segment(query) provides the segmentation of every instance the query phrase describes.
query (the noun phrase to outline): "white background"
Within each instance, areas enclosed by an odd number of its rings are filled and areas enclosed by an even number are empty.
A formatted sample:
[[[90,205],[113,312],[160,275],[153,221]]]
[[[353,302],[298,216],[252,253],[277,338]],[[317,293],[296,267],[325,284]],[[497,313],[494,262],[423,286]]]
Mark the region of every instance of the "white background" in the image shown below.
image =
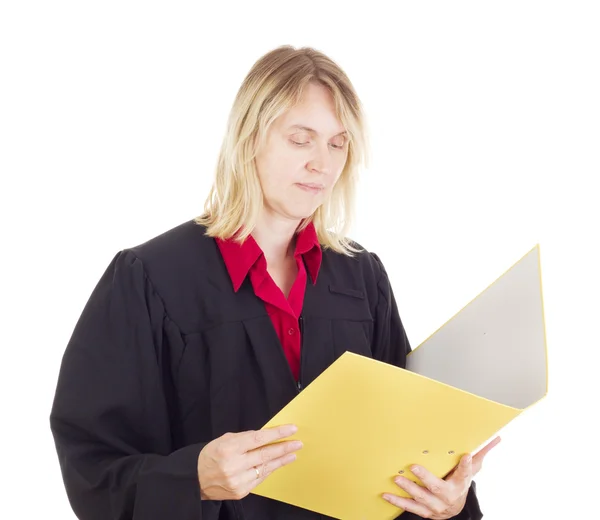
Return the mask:
[[[63,488],[48,419],[62,353],[90,292],[118,249],[134,245],[199,214],[207,193],[230,106],[241,81],[256,59],[279,44],[309,45],[325,52],[347,71],[364,103],[370,124],[373,161],[363,177],[354,239],[379,254],[388,269],[411,342],[415,347],[538,242],[541,248],[549,359],[550,388],[548,396],[502,431],[503,441],[491,454],[477,480],[486,520],[593,517],[596,513],[599,427],[598,361],[600,310],[598,177],[600,172],[600,18],[594,2],[513,1],[495,2],[311,2],[239,2],[207,7],[199,2],[4,2],[0,10],[0,152],[2,231],[2,333],[4,352],[1,367],[3,497],[0,504],[0,518],[73,518]]]

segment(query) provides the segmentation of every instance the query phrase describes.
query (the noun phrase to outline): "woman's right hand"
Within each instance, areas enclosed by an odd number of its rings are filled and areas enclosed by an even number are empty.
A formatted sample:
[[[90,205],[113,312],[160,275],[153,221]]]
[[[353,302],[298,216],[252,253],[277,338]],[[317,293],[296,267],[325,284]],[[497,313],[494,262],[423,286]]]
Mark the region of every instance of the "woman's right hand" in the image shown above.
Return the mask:
[[[244,497],[275,470],[294,461],[296,457],[294,452],[303,447],[301,441],[283,441],[283,439],[296,433],[297,429],[294,424],[261,430],[236,433],[227,433],[207,444],[201,451],[198,458],[198,474],[202,500],[238,500]]]

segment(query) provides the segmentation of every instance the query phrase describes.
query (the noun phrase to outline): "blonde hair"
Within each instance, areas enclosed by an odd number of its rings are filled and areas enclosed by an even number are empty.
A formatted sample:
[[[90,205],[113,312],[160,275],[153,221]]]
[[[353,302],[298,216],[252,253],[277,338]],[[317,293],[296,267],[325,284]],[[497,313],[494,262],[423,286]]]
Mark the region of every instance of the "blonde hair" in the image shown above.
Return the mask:
[[[361,103],[349,79],[339,66],[321,52],[309,47],[297,49],[285,44],[269,52],[256,61],[244,80],[237,94],[228,120],[227,129],[218,158],[215,179],[204,207],[205,213],[195,219],[195,223],[206,226],[206,235],[226,239],[234,237],[241,242],[251,234],[263,203],[263,197],[254,160],[259,146],[265,142],[268,129],[275,119],[299,102],[306,86],[310,83],[326,86],[333,98],[336,114],[349,134],[348,153],[345,166],[328,199],[309,217],[302,222],[297,231],[304,229],[310,222],[314,224],[320,244],[337,252],[351,256],[357,250],[346,236],[352,220],[360,165],[367,167],[368,157],[366,123]]]

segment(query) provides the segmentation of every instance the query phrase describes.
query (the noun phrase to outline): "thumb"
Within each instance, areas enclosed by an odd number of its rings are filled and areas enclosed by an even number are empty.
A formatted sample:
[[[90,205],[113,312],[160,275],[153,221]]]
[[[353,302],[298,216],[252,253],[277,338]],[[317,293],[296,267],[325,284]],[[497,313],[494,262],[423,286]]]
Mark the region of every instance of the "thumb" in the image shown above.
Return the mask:
[[[470,480],[472,477],[472,456],[469,454],[465,454],[461,459],[454,473],[454,477],[458,479],[466,480]]]
[[[473,471],[473,475],[475,475],[481,470],[484,459],[489,452],[496,446],[498,445],[501,440],[502,439],[498,436],[476,453],[473,459],[472,469]]]

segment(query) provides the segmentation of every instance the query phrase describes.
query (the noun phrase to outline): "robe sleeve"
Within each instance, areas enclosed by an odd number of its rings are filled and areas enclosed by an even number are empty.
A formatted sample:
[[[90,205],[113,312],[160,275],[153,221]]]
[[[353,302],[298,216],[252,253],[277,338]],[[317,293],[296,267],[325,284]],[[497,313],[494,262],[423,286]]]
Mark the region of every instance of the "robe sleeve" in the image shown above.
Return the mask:
[[[162,328],[165,312],[160,296],[155,292],[142,263],[131,251],[125,250],[116,255],[93,291],[77,323],[63,356],[50,416],[50,425],[68,498],[75,514],[82,520],[164,520],[216,520],[218,513],[216,506],[201,500],[197,469],[197,459],[204,444],[194,444],[172,451],[169,415],[163,384],[160,359],[164,341]]]
[[[373,349],[374,358],[404,368],[406,367],[406,356],[411,352],[411,347],[401,320],[392,288],[385,268],[377,255],[371,252],[380,273],[378,283],[378,299],[375,314]],[[476,483],[473,481],[469,490],[466,503],[461,513],[453,517],[454,520],[481,520],[483,516],[476,493]],[[397,517],[403,520],[409,520],[422,518],[412,513],[406,512]]]

